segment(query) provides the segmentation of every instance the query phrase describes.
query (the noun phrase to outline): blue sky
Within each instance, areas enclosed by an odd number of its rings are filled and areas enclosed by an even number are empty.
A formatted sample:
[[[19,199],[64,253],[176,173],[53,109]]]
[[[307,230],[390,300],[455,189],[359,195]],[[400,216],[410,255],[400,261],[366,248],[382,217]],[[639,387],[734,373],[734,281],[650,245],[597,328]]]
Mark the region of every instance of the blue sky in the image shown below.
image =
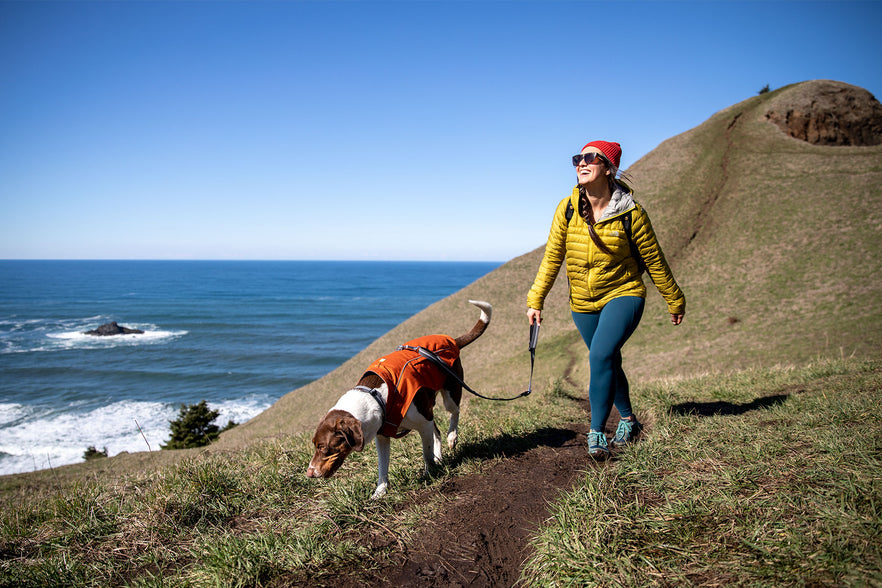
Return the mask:
[[[698,125],[719,110],[755,95],[767,83],[772,89],[809,79],[835,79],[882,94],[882,2],[733,2],[447,1],[342,2],[0,1],[0,259],[389,259],[506,261],[544,244],[554,206],[575,183],[569,157],[590,139],[618,140],[624,147],[624,169],[669,138]]]

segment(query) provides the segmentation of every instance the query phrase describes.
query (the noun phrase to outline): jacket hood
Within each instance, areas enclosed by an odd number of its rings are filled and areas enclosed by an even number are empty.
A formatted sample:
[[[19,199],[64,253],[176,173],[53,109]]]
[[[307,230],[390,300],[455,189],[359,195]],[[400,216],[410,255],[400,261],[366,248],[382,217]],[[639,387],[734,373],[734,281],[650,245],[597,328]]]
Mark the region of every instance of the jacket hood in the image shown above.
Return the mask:
[[[630,186],[620,180],[615,180],[615,188],[611,196],[610,202],[601,217],[596,222],[604,221],[620,215],[636,207],[636,202],[633,198],[633,192]],[[571,197],[571,202],[575,210],[579,210],[579,185],[574,187]]]

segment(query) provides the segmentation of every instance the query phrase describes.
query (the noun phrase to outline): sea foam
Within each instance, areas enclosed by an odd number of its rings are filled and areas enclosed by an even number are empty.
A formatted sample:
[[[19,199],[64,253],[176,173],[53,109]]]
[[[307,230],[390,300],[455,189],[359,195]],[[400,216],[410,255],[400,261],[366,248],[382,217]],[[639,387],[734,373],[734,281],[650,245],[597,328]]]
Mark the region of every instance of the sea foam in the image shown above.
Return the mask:
[[[168,342],[188,334],[187,330],[173,330],[163,329],[152,323],[125,323],[127,327],[145,331],[141,334],[124,334],[108,336],[87,335],[86,331],[94,329],[104,322],[111,320],[107,317],[96,316],[87,318],[60,320],[50,319],[0,320],[0,354],[42,352],[76,349],[98,349],[125,346],[150,345]]]
[[[180,405],[156,402],[124,400],[83,412],[73,405],[63,410],[10,403],[0,404],[0,475],[26,472],[80,462],[86,449],[92,445],[100,451],[106,448],[109,456],[124,452],[156,451],[170,439],[170,421],[178,417]],[[209,407],[221,413],[214,423],[223,428],[231,420],[241,424],[269,407],[270,400],[259,395],[246,398],[209,403]]]
[[[105,336],[90,335],[83,331],[68,331],[48,333],[47,338],[61,342],[61,346],[66,348],[105,347],[112,347],[124,345],[155,344],[186,335],[187,331],[182,330],[178,331],[163,330],[155,325],[147,324],[131,324],[127,327],[145,331],[139,334],[124,334]]]

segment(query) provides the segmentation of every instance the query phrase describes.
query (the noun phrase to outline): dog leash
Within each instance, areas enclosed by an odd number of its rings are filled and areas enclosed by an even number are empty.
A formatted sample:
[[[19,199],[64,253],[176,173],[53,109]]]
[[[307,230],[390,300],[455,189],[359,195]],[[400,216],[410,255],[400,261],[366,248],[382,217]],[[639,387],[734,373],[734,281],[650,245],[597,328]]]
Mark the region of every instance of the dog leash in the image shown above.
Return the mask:
[[[534,367],[536,346],[537,346],[540,323],[539,323],[538,319],[530,323],[530,331],[529,348],[531,359],[531,369],[528,390],[522,395],[529,395],[532,390],[532,383]]]
[[[416,347],[405,345],[400,345],[397,349],[415,351],[419,354],[432,362],[451,376],[468,391],[479,398],[495,401],[511,401],[530,394],[530,390],[524,392],[516,396],[508,398],[491,397],[485,396],[477,392],[470,387],[454,372],[450,368],[447,364],[432,351],[421,346]]]

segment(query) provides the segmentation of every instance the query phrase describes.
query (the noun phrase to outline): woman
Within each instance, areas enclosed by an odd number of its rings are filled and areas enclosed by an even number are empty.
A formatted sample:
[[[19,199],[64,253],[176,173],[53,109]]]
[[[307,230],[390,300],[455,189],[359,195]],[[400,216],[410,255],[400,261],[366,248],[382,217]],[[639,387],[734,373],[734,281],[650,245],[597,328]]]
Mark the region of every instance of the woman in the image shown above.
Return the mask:
[[[644,309],[646,290],[642,277],[643,265],[667,304],[673,325],[681,324],[685,311],[685,296],[678,286],[659,246],[648,216],[641,206],[634,201],[630,187],[617,177],[622,151],[618,142],[592,141],[584,146],[580,154],[572,158],[579,182],[570,195],[560,202],[555,212],[544,256],[528,297],[528,317],[530,324],[540,320],[544,301],[565,259],[571,309],[574,322],[589,350],[591,427],[588,437],[589,454],[598,460],[609,456],[609,444],[603,430],[614,404],[622,417],[611,443],[614,448],[634,441],[642,427],[632,412],[628,383],[622,368],[621,348],[637,327]],[[625,226],[630,216],[630,240]]]

